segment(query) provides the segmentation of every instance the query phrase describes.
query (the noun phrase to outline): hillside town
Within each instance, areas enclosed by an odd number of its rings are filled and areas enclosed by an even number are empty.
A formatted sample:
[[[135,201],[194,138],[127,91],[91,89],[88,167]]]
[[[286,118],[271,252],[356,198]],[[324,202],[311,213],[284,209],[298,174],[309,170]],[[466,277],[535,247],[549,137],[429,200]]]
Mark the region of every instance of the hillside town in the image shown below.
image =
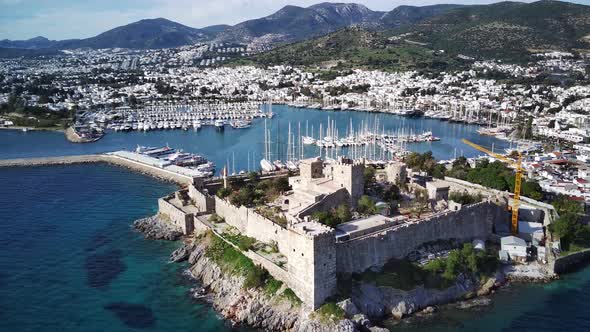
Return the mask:
[[[99,50],[74,50],[60,56],[0,60],[0,101],[4,110],[0,117],[0,126],[5,127],[45,123],[31,114],[26,119],[11,111],[18,107],[35,107],[48,110],[51,118],[73,113],[79,114],[76,128],[81,132],[101,133],[108,129],[151,129],[147,119],[137,123],[111,122],[105,119],[127,119],[134,109],[149,109],[156,129],[166,128],[167,122],[157,126],[157,119],[169,119],[171,129],[197,128],[204,117],[184,122],[187,106],[213,100],[217,108],[233,112],[242,108],[256,117],[266,115],[256,109],[260,103],[282,103],[297,107],[307,107],[329,111],[348,110],[389,113],[405,116],[418,116],[480,125],[480,134],[512,141],[523,151],[529,150],[524,165],[531,176],[539,180],[545,190],[589,200],[586,169],[590,121],[587,113],[590,102],[590,86],[564,82],[565,77],[585,80],[587,75],[587,60],[564,52],[539,53],[529,65],[516,65],[493,61],[475,61],[469,70],[437,73],[405,72],[312,70],[285,66],[265,68],[249,66],[228,67],[222,66],[207,67],[234,55],[243,56],[254,51],[239,45],[200,44],[172,49],[150,50],[105,49]],[[530,142],[545,139],[559,144],[541,147]],[[250,115],[238,118],[237,126],[248,126]],[[219,115],[220,120],[227,121],[235,115]],[[89,125],[97,128],[84,129]]]

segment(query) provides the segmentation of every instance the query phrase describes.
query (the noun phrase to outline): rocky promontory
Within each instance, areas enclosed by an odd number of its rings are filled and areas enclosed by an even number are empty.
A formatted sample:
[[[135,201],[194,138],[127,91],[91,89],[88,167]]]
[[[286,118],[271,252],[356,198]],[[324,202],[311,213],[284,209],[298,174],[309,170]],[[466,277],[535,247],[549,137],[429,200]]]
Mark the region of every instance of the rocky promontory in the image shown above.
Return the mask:
[[[300,306],[295,305],[279,296],[269,296],[259,289],[243,289],[244,278],[233,276],[229,277],[223,273],[220,267],[205,255],[207,245],[201,242],[193,244],[193,249],[187,261],[191,265],[189,269],[191,276],[200,281],[202,287],[210,293],[209,299],[214,307],[224,318],[229,320],[234,324],[245,324],[249,326],[270,331],[327,332],[331,331],[348,332],[358,331],[357,326],[351,320],[345,319],[335,323],[321,323],[309,317],[310,312]],[[195,293],[195,297],[200,297],[203,293],[199,289]]]
[[[133,223],[133,227],[140,232],[144,234],[147,239],[160,240],[164,240],[175,241],[181,238],[183,234],[179,229],[167,222],[163,220],[157,215],[137,220]]]
[[[220,240],[210,232],[199,236],[184,238],[183,245],[170,254],[170,260],[174,262],[188,262],[187,274],[198,282],[198,286],[191,290],[192,296],[198,299],[205,299],[226,319],[235,325],[245,325],[269,331],[325,332],[332,331],[383,331],[375,324],[391,318],[398,320],[414,315],[418,319],[423,316],[431,315],[437,311],[437,306],[453,303],[459,308],[466,309],[490,304],[490,299],[484,296],[492,293],[507,281],[507,273],[500,268],[496,274],[482,280],[460,274],[456,281],[446,288],[428,288],[417,285],[414,289],[403,290],[358,280],[352,287],[346,298],[340,297],[336,305],[341,309],[341,313],[327,317],[320,315],[321,309],[314,312],[300,303],[294,302],[284,295],[290,290],[284,285],[269,294],[266,286],[246,287],[246,277],[239,273],[233,273],[235,266],[228,269],[227,262],[220,259],[213,243]],[[157,215],[135,221],[134,227],[150,239],[178,240],[183,237],[181,232]]]

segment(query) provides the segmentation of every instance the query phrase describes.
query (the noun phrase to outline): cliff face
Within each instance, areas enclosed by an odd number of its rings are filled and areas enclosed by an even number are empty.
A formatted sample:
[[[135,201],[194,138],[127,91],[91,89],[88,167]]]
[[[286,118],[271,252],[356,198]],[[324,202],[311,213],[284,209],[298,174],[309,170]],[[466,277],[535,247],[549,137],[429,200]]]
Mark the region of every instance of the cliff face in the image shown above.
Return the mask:
[[[385,287],[379,287],[372,284],[363,284],[353,290],[352,295],[352,300],[359,310],[371,318],[380,320],[390,315],[397,319],[407,316],[432,306],[449,303],[463,298],[470,293],[477,291],[479,287],[478,284],[468,279],[459,280],[454,286],[441,290],[418,287],[410,291],[406,291]]]
[[[294,306],[289,302],[276,297],[270,298],[259,290],[246,290],[242,287],[244,280],[241,278],[227,275],[222,272],[218,265],[205,256],[206,244],[196,243],[188,259],[190,266],[189,271],[193,277],[201,282],[203,287],[210,291],[213,306],[222,316],[235,324],[244,324],[270,331],[292,331],[305,332],[344,331],[351,332],[357,330],[353,322],[349,320],[343,320],[335,325],[325,325],[308,318],[309,313],[302,308]]]

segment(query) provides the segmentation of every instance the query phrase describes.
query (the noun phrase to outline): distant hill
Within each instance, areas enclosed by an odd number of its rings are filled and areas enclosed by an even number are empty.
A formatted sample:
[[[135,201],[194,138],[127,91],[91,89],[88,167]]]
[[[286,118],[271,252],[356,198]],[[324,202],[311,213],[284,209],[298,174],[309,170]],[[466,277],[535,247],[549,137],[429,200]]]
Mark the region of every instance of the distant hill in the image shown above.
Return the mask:
[[[413,6],[408,6],[406,5],[400,6],[385,14],[380,19],[380,24],[386,28],[393,28],[408,24],[412,24],[434,16],[440,15],[456,8],[467,7],[464,5],[440,4],[441,5],[421,6],[423,7]]]
[[[110,30],[91,38],[59,42],[57,43],[56,47],[61,48],[80,48],[84,47],[93,48],[115,48],[113,47],[142,49],[149,48],[165,48],[181,46],[209,40],[213,37],[214,33],[203,30],[193,28],[162,18],[155,19],[147,19],[136,22]]]
[[[222,41],[248,42],[258,38],[273,35],[275,40],[286,41],[295,41],[325,34],[347,26],[358,24],[370,24],[379,20],[383,13],[375,12],[360,4],[328,3],[323,3],[305,8],[294,6],[286,6],[270,16],[243,22],[227,29],[216,38]]]
[[[14,48],[8,48],[0,47],[0,58],[5,58],[28,57],[41,56],[50,55],[54,55],[61,54],[61,52],[55,49],[46,48],[40,49],[36,49]]]
[[[290,64],[290,65],[341,69],[358,68],[394,70],[421,69],[444,69],[450,65],[447,58],[435,55],[430,49],[408,43],[392,41],[383,33],[367,30],[360,27],[348,27],[321,37],[280,47],[268,52],[254,56],[252,60],[258,64],[263,65]]]
[[[404,44],[415,42],[432,49],[442,49],[456,55],[460,53],[476,57],[495,57],[507,59],[515,59],[526,55],[527,51],[556,49],[563,50],[590,48],[590,6],[554,1],[543,0],[534,3],[504,2],[488,5],[462,5],[400,6],[389,12],[373,11],[363,5],[352,3],[322,3],[307,7],[287,6],[268,16],[243,22],[233,26],[217,25],[199,29],[186,26],[163,18],[143,20],[110,30],[91,38],[55,41],[42,37],[21,41],[1,40],[1,48],[36,49],[109,48],[168,48],[203,42],[238,42],[245,43],[258,41],[275,46],[318,38],[350,26],[356,26],[374,32],[385,31],[400,36]],[[380,44],[366,47],[377,50]]]
[[[309,7],[287,6],[268,16],[243,22],[234,26],[224,25],[216,25],[199,29],[190,27],[162,18],[143,20],[109,30],[91,38],[54,41],[39,37],[23,41],[0,40],[0,47],[9,48],[34,49],[51,48],[63,49],[84,48],[163,48],[174,47],[209,41],[247,43],[256,40],[263,40],[270,43],[279,44],[304,40],[324,35],[346,27],[356,25],[375,30],[397,27],[404,24],[410,24],[447,11],[458,6],[454,5],[440,5],[420,7],[408,6],[401,6],[389,12],[372,11],[364,5],[353,3],[336,3],[324,2]]]
[[[27,40],[13,41],[6,39],[0,41],[0,48],[12,48],[31,49],[51,48],[56,42],[48,39],[44,37],[39,36],[39,37],[32,38]]]
[[[400,33],[409,32],[413,34],[410,39],[417,41],[429,43],[430,47],[473,56],[494,57],[509,59],[515,59],[521,57],[531,51],[540,50],[570,50],[576,48],[586,49],[590,47],[590,6],[557,1],[548,1],[544,0],[528,4],[515,2],[504,2],[490,5],[472,6],[456,8],[440,15],[434,16],[419,22],[410,27],[400,29]]]

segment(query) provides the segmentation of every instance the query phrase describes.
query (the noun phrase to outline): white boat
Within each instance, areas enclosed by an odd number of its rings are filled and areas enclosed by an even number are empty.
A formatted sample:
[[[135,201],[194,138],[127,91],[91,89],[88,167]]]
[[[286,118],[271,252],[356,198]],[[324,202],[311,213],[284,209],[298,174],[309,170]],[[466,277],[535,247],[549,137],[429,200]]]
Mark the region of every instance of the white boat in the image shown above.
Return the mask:
[[[263,159],[260,161],[260,165],[263,171],[268,172],[272,172],[276,170],[276,167],[269,161],[265,159]]]
[[[288,161],[287,164],[287,168],[292,171],[294,171],[298,170],[298,166],[296,162],[292,161]]]
[[[307,136],[303,136],[302,139],[302,143],[305,145],[312,145],[316,144],[316,140],[312,137]]]
[[[215,119],[214,126],[219,130],[223,130],[225,125],[225,121],[220,119],[216,120]]]
[[[283,162],[279,160],[275,160],[277,161],[274,161],[274,166],[278,169],[282,169],[286,168],[285,164],[283,164]]]
[[[233,121],[229,124],[235,129],[245,129],[251,127],[251,125],[248,121],[240,120],[236,120],[234,121]]]

